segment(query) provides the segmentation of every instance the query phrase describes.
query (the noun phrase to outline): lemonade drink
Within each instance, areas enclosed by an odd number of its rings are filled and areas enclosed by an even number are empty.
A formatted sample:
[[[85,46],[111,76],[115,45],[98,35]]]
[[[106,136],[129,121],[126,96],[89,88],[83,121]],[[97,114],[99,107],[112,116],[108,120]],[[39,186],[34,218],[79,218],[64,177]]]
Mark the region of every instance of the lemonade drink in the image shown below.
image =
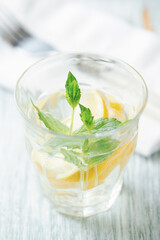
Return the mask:
[[[17,103],[25,123],[25,133],[26,146],[33,163],[35,165],[43,192],[58,211],[70,215],[85,217],[104,211],[110,208],[120,192],[123,181],[123,176],[125,167],[135,148],[137,140],[139,118],[145,106],[147,98],[147,91],[146,86],[142,78],[133,68],[119,60],[112,58],[101,58],[100,56],[80,54],[56,54],[39,62],[32,66],[22,75],[17,84],[16,91],[16,97]],[[80,89],[78,99],[77,90],[78,88],[74,80],[71,93],[65,86],[64,88],[66,77],[70,70],[75,75],[78,81]]]

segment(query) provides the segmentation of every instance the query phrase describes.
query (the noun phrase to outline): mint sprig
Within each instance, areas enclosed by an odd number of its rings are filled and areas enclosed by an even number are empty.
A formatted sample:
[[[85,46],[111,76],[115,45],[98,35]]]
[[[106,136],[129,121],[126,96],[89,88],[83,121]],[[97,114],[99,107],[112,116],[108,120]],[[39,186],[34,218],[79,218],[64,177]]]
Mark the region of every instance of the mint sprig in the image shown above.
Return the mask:
[[[77,80],[73,74],[69,72],[65,86],[66,90],[66,98],[69,104],[72,108],[72,115],[70,129],[60,121],[54,118],[50,113],[46,113],[42,111],[31,101],[34,107],[37,111],[39,118],[44,124],[48,129],[54,132],[73,135],[82,135],[82,136],[90,134],[98,134],[113,130],[127,123],[128,121],[122,123],[118,120],[114,118],[100,118],[95,120],[92,114],[90,109],[80,104],[79,104],[81,93]],[[48,153],[48,146],[51,151],[49,153],[55,155],[53,154],[60,151],[63,155],[65,160],[69,162],[74,164],[81,169],[87,169],[93,167],[107,159],[117,148],[119,145],[119,141],[110,137],[112,136],[89,138],[86,139],[82,138],[71,138],[59,135],[61,136],[52,136],[43,146],[43,152],[45,148],[47,153]],[[78,104],[81,111],[80,115],[83,125],[78,129],[73,132],[74,112]]]

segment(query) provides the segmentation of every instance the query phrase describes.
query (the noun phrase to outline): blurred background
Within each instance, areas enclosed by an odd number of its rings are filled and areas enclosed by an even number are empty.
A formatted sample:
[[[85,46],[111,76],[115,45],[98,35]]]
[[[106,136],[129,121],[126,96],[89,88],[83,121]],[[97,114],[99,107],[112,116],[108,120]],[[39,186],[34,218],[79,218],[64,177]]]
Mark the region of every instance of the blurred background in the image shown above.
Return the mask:
[[[66,230],[70,240],[74,230],[72,224],[72,220],[66,220],[59,215],[55,215],[58,222],[50,214],[50,208],[37,191],[37,186],[32,180],[34,176],[25,152],[22,120],[18,113],[14,99],[14,91],[17,79],[27,67],[42,57],[46,56],[55,51],[66,52],[82,52],[113,55],[125,61],[137,69],[146,81],[149,92],[148,103],[140,122],[139,136],[135,159],[130,164],[126,182],[133,188],[128,187],[129,194],[123,196],[119,203],[121,207],[116,210],[116,218],[122,220],[125,226],[121,231],[121,235],[114,239],[158,239],[160,233],[159,224],[160,214],[159,203],[160,163],[159,165],[160,151],[160,0],[36,0],[0,0],[0,125],[0,159],[1,163],[0,180],[0,226],[6,226],[0,229],[0,239],[51,239],[45,237],[48,233],[56,239],[64,239],[63,237],[57,238],[51,234],[52,228],[60,234],[58,229],[61,228],[61,220],[64,224],[64,229],[72,229],[72,231]],[[105,239],[105,230],[108,226],[112,227],[112,222],[106,217],[95,220],[95,228],[89,233],[93,222],[86,222],[87,234],[91,234],[92,238],[87,238],[84,233],[84,239]],[[126,207],[129,201],[130,207],[126,219]],[[93,238],[92,233],[95,229],[97,236],[101,237]],[[131,237],[137,230],[137,238]],[[23,238],[21,236],[23,227],[25,231]],[[114,209],[108,216],[115,215]],[[100,226],[104,226],[103,231],[99,232]],[[37,238],[39,232],[43,238]],[[29,224],[29,231],[24,227]],[[41,205],[35,205],[37,201]],[[78,224],[74,223],[75,229]],[[104,227],[105,218],[107,222]],[[41,222],[45,225],[43,229]]]

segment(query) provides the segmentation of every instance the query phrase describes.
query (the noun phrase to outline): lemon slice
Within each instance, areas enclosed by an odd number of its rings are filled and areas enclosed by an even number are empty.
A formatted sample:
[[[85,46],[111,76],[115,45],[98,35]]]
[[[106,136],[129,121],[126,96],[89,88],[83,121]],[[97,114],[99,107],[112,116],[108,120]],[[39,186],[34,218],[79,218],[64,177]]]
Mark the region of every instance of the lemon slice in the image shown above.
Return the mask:
[[[108,94],[107,93],[106,98],[108,101],[109,105],[108,109],[109,107],[108,116],[110,118],[115,118],[122,122],[125,121],[124,109],[124,105],[123,104],[118,102],[117,99],[116,99],[112,96]]]
[[[95,119],[97,118],[104,117],[105,113],[106,115],[107,110],[104,100],[102,97],[102,96],[97,90],[93,90],[91,91],[82,91],[81,95],[80,104],[81,104],[90,109],[92,113],[92,114],[95,118]]]
[[[70,163],[67,162],[62,159],[64,158],[63,154],[59,153],[56,154],[52,157],[48,156],[48,154],[44,152],[41,152],[36,149],[33,149],[31,157],[33,161],[38,168],[38,169],[42,174],[42,171],[45,172],[46,176],[49,178],[56,179],[54,180],[64,179],[76,174],[79,170],[74,164]]]

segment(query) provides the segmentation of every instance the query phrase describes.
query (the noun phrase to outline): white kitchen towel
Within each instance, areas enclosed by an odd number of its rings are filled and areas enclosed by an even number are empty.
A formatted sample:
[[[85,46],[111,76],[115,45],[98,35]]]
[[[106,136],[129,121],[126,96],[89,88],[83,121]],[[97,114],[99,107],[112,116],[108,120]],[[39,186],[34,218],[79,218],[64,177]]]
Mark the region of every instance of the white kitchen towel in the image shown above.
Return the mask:
[[[42,38],[55,46],[58,50],[66,52],[83,52],[113,55],[122,59],[136,68],[144,78],[149,88],[149,103],[143,116],[140,123],[140,130],[137,151],[146,156],[150,155],[160,148],[160,106],[159,108],[160,97],[160,37],[153,33],[137,28],[122,20],[109,15],[104,12],[99,10],[83,1],[70,1],[64,0],[44,1],[40,0],[38,1],[24,1],[23,4],[19,1],[15,8],[12,4],[12,9],[17,16],[34,34]],[[10,88],[14,88],[17,79],[24,69],[38,59],[24,52],[20,49],[10,47],[2,41],[0,43],[0,84]]]

